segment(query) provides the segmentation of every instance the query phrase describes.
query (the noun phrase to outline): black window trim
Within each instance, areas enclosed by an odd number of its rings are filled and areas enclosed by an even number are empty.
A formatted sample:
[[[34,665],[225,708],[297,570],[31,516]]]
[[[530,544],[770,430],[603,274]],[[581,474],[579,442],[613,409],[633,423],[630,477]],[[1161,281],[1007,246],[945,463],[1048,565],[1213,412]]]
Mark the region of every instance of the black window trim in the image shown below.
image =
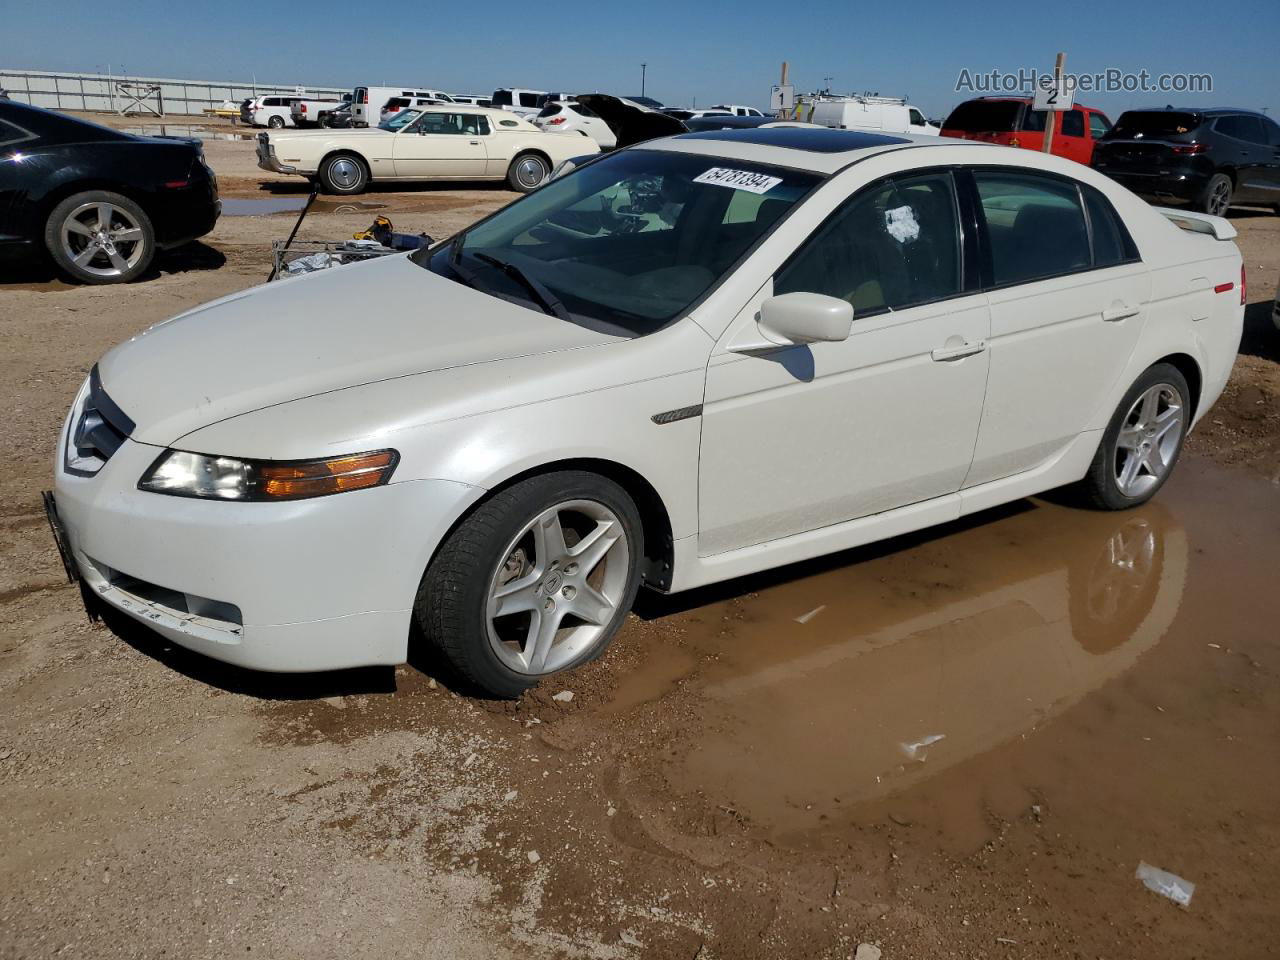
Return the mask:
[[[968,166],[961,168],[967,182],[965,189],[970,192],[975,211],[981,252],[982,291],[987,292],[994,291],[1143,262],[1141,255],[1123,219],[1102,191],[1068,176],[1038,169],[1018,166],[990,165]],[[987,231],[985,217],[981,216],[981,201],[976,178],[977,173],[1000,173],[1039,177],[1055,181],[1074,189],[1084,218],[1089,247],[1090,261],[1088,265],[1075,269],[996,284],[994,280],[994,266],[990,239]],[[1128,256],[1119,262],[1102,265],[1096,265],[1096,252],[1093,241],[1093,227],[1084,194],[1085,188],[1095,191],[1111,212],[1120,228],[1122,243]]]
[[[977,240],[972,219],[973,211],[967,209],[957,177],[965,168],[952,164],[915,168],[888,174],[866,184],[842,200],[809,234],[776,269],[770,279],[772,284],[802,254],[817,235],[859,197],[869,191],[895,181],[911,179],[925,175],[947,174],[951,181],[953,206],[957,226],[958,258],[960,270],[960,288],[957,292],[939,297],[916,301],[894,307],[885,306],[874,309],[855,312],[855,321],[950,301],[982,292],[977,271],[979,265]]]

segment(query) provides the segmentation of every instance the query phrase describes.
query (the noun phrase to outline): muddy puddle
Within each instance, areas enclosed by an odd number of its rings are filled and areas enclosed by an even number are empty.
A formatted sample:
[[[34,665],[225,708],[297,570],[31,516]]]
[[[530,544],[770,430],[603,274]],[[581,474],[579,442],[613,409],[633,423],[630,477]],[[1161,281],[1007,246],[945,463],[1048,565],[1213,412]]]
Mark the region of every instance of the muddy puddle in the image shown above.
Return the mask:
[[[1272,486],[1196,465],[1186,465],[1153,503],[1132,512],[1105,514],[1031,501],[929,533],[840,556],[810,576],[781,574],[757,590],[674,614],[668,619],[685,637],[680,646],[663,645],[622,679],[608,711],[669,698],[694,709],[683,718],[676,753],[656,763],[672,794],[703,799],[776,837],[802,837],[863,822],[923,826],[955,849],[974,849],[990,837],[993,818],[1016,817],[1067,791],[1089,793],[1089,763],[1122,743],[1144,747],[1158,729],[1166,746],[1179,725],[1202,722],[1170,712],[1177,703],[1231,696],[1204,667],[1237,662],[1248,646],[1276,636],[1280,599],[1275,590],[1240,596],[1280,564],[1280,496]],[[1138,678],[1153,685],[1137,710],[1112,710],[1116,690]],[[1205,689],[1174,689],[1189,680],[1180,670]]]
[[[222,216],[257,216],[299,212],[306,206],[307,198],[303,196],[280,196],[276,197],[254,198],[222,197]],[[309,213],[351,214],[384,209],[388,204],[378,202],[325,199],[317,199],[311,206]]]

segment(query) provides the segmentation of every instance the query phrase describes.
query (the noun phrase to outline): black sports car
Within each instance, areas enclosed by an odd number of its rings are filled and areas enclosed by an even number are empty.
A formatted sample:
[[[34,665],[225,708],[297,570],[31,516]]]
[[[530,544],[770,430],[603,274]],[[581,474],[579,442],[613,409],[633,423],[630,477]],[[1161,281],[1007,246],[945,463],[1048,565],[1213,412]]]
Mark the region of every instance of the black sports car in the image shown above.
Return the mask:
[[[54,112],[11,101],[0,101],[0,255],[34,257],[45,251],[62,270],[78,281],[97,284],[130,281],[147,269],[159,249],[176,246],[208,233],[221,213],[215,175],[206,164],[199,141],[177,138],[136,136]]]

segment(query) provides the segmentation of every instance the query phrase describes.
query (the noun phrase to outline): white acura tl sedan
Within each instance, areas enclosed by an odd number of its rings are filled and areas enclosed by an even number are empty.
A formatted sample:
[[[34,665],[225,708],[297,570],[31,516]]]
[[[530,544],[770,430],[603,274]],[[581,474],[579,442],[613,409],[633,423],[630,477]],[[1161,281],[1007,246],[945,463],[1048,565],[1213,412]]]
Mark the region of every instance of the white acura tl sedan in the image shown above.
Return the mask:
[[[599,655],[618,629],[640,585],[672,593],[912,531],[1070,483],[1094,506],[1115,510],[1146,502],[1169,477],[1187,432],[1221,393],[1242,334],[1243,265],[1229,223],[1206,215],[1161,213],[1091,169],[1051,156],[983,144],[816,129],[712,131],[649,142],[592,160],[435,247],[240,292],[153,327],[104,355],[75,400],[59,440],[52,518],[87,589],[184,647],[251,668],[296,672],[405,661],[412,622],[482,689],[504,697]]]

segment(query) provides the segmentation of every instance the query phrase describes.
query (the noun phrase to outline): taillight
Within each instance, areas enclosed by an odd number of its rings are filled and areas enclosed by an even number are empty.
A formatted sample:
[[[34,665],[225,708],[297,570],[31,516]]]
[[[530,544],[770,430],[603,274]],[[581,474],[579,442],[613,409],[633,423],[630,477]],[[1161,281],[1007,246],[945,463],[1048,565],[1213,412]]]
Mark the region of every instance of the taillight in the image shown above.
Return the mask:
[[[1207,152],[1207,146],[1202,143],[1193,143],[1191,144],[1181,144],[1172,146],[1172,152],[1176,155],[1199,155]]]
[[[1241,271],[1240,288],[1240,305],[1244,307],[1247,303],[1247,288],[1246,267],[1242,261]]]
[[[304,114],[307,112],[307,108],[306,104],[300,104],[300,112]]]
[[[547,121],[549,125],[559,125],[565,123],[565,118],[562,116],[558,117],[553,117]]]
[[[393,105],[386,108],[387,112],[392,113],[398,112],[401,108],[398,106]]]
[[[368,104],[369,101],[367,91],[361,95],[361,104]]]
[[[1016,137],[1012,137],[1009,141],[1009,145],[1016,148],[1021,146],[1020,140]]]

